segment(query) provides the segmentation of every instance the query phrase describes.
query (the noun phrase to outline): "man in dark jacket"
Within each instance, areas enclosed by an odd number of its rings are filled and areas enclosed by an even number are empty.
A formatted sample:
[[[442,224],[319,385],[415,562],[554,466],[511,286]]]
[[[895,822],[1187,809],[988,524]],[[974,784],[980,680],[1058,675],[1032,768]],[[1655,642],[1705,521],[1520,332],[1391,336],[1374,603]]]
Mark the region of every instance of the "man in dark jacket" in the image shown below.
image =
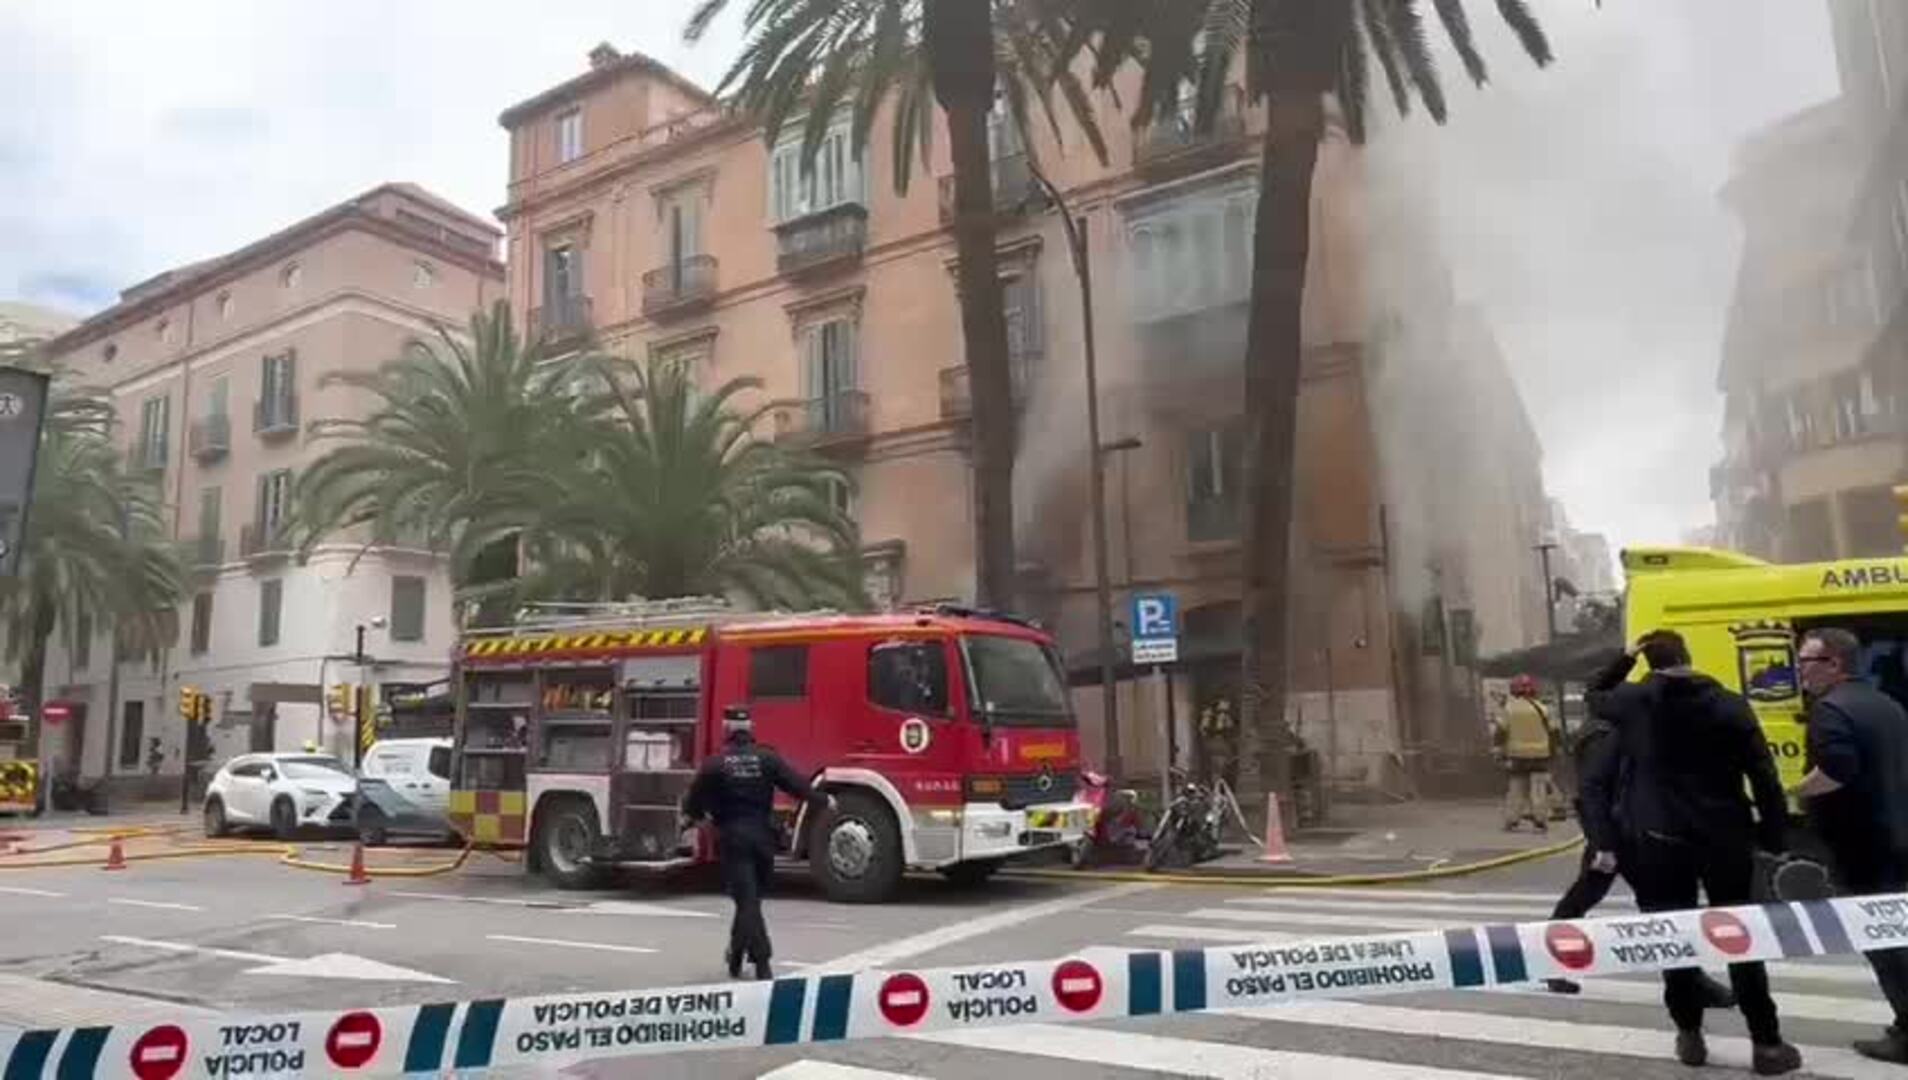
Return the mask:
[[[1626,843],[1623,836],[1624,783],[1630,774],[1623,761],[1619,728],[1611,720],[1590,711],[1577,731],[1571,746],[1575,773],[1579,781],[1578,815],[1585,837],[1580,873],[1553,909],[1553,921],[1580,919],[1604,900],[1617,879]],[[1626,649],[1594,675],[1585,688],[1601,703],[1609,703],[1611,691],[1622,685],[1635,663],[1634,653]],[[1706,972],[1699,972],[1705,1005],[1711,1008],[1734,1008],[1736,1003],[1735,993]],[[1581,992],[1580,984],[1566,978],[1548,979],[1547,986],[1554,993],[1573,994]]]
[[[1855,894],[1908,892],[1908,715],[1890,696],[1856,679],[1862,645],[1855,635],[1843,629],[1820,629],[1806,634],[1798,653],[1799,678],[1810,705],[1805,719],[1808,772],[1796,791],[1807,800],[1808,818],[1830,853],[1841,888]],[[1855,1042],[1857,1052],[1879,1060],[1908,1065],[1908,950],[1892,949],[1865,954],[1896,1017],[1881,1039]]]
[[[744,959],[753,964],[756,979],[771,979],[771,944],[760,902],[772,876],[777,845],[772,815],[775,790],[806,800],[813,811],[835,805],[831,796],[818,792],[774,752],[756,745],[746,711],[733,710],[724,721],[728,731],[725,751],[704,761],[685,799],[683,814],[690,819],[711,818],[718,832],[718,854],[724,885],[736,906],[725,958],[730,977],[739,977]]]
[[[1750,903],[1757,846],[1773,853],[1783,850],[1787,821],[1786,802],[1773,758],[1753,711],[1742,697],[1691,668],[1688,648],[1678,633],[1661,630],[1645,635],[1638,645],[1652,672],[1639,683],[1621,682],[1585,693],[1588,709],[1618,727],[1620,762],[1629,775],[1619,782],[1608,763],[1589,784],[1596,807],[1587,809],[1586,832],[1592,844],[1627,862],[1626,872],[1644,912],[1697,908],[1704,893],[1712,906]],[[1760,962],[1729,965],[1731,983],[1752,1038],[1752,1066],[1759,1075],[1779,1075],[1800,1068],[1801,1053],[1783,1041],[1764,966]],[[1676,1055],[1683,1064],[1696,1067],[1708,1061],[1702,1025],[1705,1002],[1698,968],[1664,971],[1665,1003],[1677,1028]],[[1622,829],[1609,814],[1611,787],[1620,782],[1623,800]],[[1634,664],[1633,653],[1615,669],[1625,678]],[[1753,791],[1753,807],[1744,792]]]

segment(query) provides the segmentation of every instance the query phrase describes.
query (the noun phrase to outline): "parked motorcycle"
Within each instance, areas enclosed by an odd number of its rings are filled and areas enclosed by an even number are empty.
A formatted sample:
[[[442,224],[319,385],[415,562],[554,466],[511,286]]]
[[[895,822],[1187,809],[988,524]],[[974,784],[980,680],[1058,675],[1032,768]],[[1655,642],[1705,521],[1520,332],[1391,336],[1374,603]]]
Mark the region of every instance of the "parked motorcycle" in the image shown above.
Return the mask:
[[[1075,844],[1071,854],[1071,862],[1075,868],[1112,863],[1133,863],[1143,860],[1145,838],[1144,817],[1139,807],[1137,793],[1131,789],[1111,790],[1109,778],[1088,769],[1082,773],[1082,799],[1093,807],[1091,824],[1085,836]]]
[[[1145,866],[1148,871],[1178,865],[1194,865],[1218,857],[1226,804],[1215,796],[1209,788],[1188,778],[1182,783],[1148,844]]]

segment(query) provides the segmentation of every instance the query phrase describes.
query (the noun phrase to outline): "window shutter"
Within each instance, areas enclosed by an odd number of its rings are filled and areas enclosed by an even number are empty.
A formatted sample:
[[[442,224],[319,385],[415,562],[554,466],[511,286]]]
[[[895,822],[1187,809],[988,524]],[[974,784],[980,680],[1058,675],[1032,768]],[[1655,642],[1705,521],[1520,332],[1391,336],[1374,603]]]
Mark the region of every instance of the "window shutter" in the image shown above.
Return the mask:
[[[424,613],[426,589],[426,582],[424,578],[412,576],[397,576],[392,578],[391,636],[394,640],[410,642],[421,641],[424,636]]]
[[[255,511],[253,523],[255,530],[262,534],[269,520],[270,474],[259,474],[255,486]]]
[[[824,396],[825,388],[822,370],[823,334],[826,324],[811,326],[803,330],[801,343],[802,361],[803,396],[811,401]]]

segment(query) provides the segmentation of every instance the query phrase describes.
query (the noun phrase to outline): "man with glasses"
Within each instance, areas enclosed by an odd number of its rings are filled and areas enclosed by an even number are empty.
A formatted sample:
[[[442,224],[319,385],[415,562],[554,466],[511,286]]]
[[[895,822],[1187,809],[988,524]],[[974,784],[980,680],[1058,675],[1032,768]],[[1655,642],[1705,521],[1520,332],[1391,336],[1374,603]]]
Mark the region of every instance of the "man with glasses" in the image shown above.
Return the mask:
[[[1807,800],[1808,818],[1829,851],[1840,886],[1854,894],[1908,892],[1908,715],[1890,696],[1857,679],[1861,652],[1860,638],[1845,629],[1825,628],[1807,633],[1798,652],[1799,679],[1810,706],[1805,718],[1808,771],[1795,792]],[[1865,1057],[1908,1065],[1908,950],[1890,949],[1865,954],[1896,1017],[1880,1039],[1855,1042],[1854,1048]]]

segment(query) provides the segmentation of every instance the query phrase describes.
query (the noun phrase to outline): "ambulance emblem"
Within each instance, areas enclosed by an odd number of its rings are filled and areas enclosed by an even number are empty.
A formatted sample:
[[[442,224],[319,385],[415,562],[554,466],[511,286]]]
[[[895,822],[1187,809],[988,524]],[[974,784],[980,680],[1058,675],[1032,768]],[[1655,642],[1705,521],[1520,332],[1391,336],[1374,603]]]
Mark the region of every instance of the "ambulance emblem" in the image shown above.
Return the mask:
[[[1760,703],[1790,702],[1799,696],[1794,632],[1787,625],[1777,622],[1754,622],[1730,626],[1737,652],[1742,691],[1750,701]]]

